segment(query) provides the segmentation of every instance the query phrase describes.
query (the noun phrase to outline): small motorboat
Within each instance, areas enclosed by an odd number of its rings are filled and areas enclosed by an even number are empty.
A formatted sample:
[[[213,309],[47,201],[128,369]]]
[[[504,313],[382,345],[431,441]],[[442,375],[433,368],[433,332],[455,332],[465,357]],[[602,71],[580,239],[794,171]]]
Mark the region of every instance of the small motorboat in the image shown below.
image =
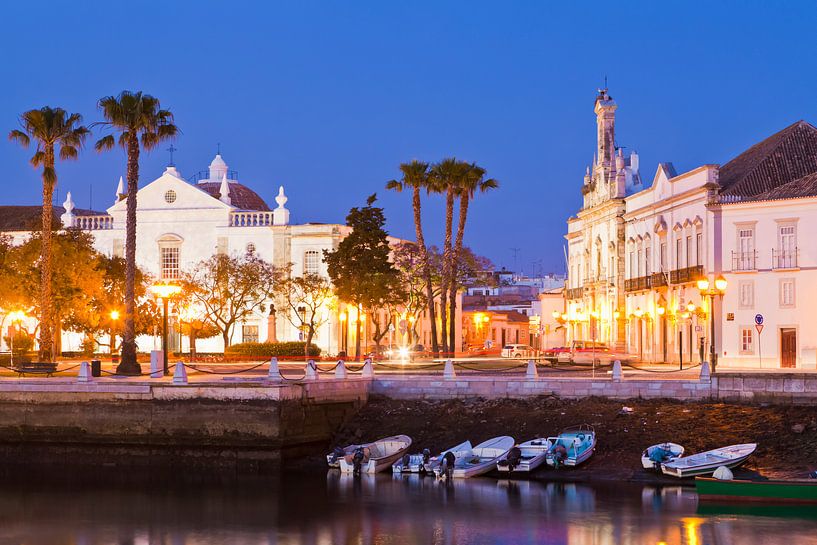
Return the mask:
[[[683,456],[684,450],[684,446],[669,442],[653,445],[644,450],[641,457],[643,469],[661,471],[661,463],[667,463]]]
[[[506,455],[501,457],[497,463],[497,469],[501,472],[530,472],[542,465],[545,461],[547,453],[552,445],[550,441],[545,438],[537,438],[522,443],[511,448]]]
[[[342,473],[378,473],[392,466],[395,461],[402,458],[410,447],[412,442],[411,438],[405,435],[399,435],[381,439],[366,445],[358,446],[351,455],[347,454],[339,459],[339,467]]]
[[[507,436],[500,436],[482,442],[468,451],[460,451],[462,455],[457,458],[453,452],[444,453],[439,465],[434,468],[434,473],[439,477],[445,477],[448,473],[455,478],[469,478],[484,474],[496,468],[497,461],[506,454],[514,445],[514,438]],[[453,470],[447,471],[450,467],[447,462],[453,458]]]
[[[551,437],[547,439],[551,444],[546,457],[546,461],[549,466],[556,468],[563,466],[575,467],[586,461],[593,454],[596,444],[596,438],[594,428],[586,424],[565,429],[556,437]]]
[[[425,468],[431,461],[431,457],[429,449],[424,449],[422,453],[418,454],[405,454],[397,461],[392,466],[392,472],[395,474],[425,473]]]
[[[739,502],[782,503],[817,503],[817,480],[765,480],[761,481],[739,480],[723,480],[714,478],[696,477],[695,482],[696,490],[701,501],[729,503]]]
[[[338,469],[340,466],[340,460],[345,457],[350,456],[359,448],[363,447],[364,448],[369,447],[372,443],[367,443],[363,444],[355,444],[344,447],[336,447],[332,453],[326,455],[327,463],[329,468]]]
[[[758,448],[756,443],[732,445],[680,458],[661,464],[661,469],[664,474],[681,478],[712,474],[719,466],[724,466],[730,469],[741,465]]]

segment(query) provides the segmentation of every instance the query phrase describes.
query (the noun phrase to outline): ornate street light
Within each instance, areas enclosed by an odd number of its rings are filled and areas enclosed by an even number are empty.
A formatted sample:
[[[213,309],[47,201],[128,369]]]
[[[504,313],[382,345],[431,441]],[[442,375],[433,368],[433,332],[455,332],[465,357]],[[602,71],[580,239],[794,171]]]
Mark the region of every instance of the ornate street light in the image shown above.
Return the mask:
[[[113,361],[115,349],[115,335],[114,331],[116,322],[120,317],[120,312],[115,309],[110,311],[109,316],[111,321],[110,332],[110,352],[112,360]]]
[[[167,335],[168,323],[168,300],[175,297],[181,292],[181,286],[170,283],[159,283],[151,286],[151,291],[156,297],[161,299],[163,303],[163,328],[162,339],[163,361],[163,372],[165,376],[169,375]]]
[[[709,297],[710,341],[710,355],[712,372],[715,372],[717,363],[717,355],[714,340],[715,333],[714,302],[717,296],[720,300],[724,295],[727,288],[727,281],[722,275],[718,275],[714,282],[714,286],[710,288],[710,283],[707,277],[701,277],[696,283],[702,298]]]
[[[13,327],[15,323],[19,326],[21,322],[27,318],[26,314],[22,311],[13,311],[7,314],[11,324]],[[10,336],[10,348],[11,352],[10,357],[10,366],[13,367],[14,347],[14,338],[18,332],[16,327],[15,330]]]

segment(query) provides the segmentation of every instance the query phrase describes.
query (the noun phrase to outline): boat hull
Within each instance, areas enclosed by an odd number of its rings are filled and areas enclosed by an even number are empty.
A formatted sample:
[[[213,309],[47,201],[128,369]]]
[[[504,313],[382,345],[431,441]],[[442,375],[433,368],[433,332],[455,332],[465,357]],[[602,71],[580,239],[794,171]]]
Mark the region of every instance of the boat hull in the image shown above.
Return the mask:
[[[361,473],[366,473],[371,474],[380,472],[392,467],[397,460],[401,459],[411,446],[412,440],[406,436],[395,436],[376,441],[370,444],[370,449],[374,449],[381,445],[386,446],[386,452],[380,452],[381,455],[372,457],[362,463],[360,469]],[[343,473],[354,473],[354,464],[345,458],[340,459],[339,469]]]
[[[661,471],[661,463],[669,463],[683,456],[685,450],[683,446],[673,443],[663,443],[661,444],[652,445],[643,451],[641,459],[643,468],[649,470]],[[651,459],[650,456],[653,450],[659,447],[672,453],[667,459],[662,462],[657,462]]]
[[[817,503],[817,481],[772,481],[722,480],[698,477],[695,481],[696,489],[701,501],[717,503],[747,502],[758,503]]]
[[[745,444],[741,445],[735,445],[676,459],[675,461],[661,464],[661,469],[664,474],[680,478],[687,478],[712,474],[718,467],[723,466],[731,469],[742,465],[756,449],[757,444]]]

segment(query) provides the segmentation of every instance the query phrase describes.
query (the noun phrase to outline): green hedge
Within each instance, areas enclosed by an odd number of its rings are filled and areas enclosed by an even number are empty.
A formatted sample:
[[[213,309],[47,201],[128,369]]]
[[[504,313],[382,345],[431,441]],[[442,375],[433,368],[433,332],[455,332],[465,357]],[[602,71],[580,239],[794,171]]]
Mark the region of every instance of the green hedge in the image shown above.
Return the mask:
[[[225,351],[225,355],[262,356],[266,357],[299,356],[304,356],[305,342],[258,343],[248,342],[229,346]],[[321,349],[314,344],[310,344],[309,351],[310,356],[320,356]]]

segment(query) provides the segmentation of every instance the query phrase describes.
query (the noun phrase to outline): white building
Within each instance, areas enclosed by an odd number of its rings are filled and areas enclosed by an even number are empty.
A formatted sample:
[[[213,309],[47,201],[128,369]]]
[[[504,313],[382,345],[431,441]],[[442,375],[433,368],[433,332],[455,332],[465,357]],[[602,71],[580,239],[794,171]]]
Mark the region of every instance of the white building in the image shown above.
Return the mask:
[[[310,273],[327,274],[322,251],[334,249],[351,230],[343,224],[292,224],[283,187],[279,187],[275,208],[271,209],[256,192],[239,182],[220,155],[216,155],[207,170],[186,181],[174,166],[169,166],[160,177],[140,188],[137,199],[137,266],[157,279],[174,280],[183,272],[216,253],[237,254],[252,253],[278,267],[292,263],[294,274]],[[121,177],[114,201],[104,213],[76,209],[69,193],[60,218],[64,226],[76,227],[93,233],[95,249],[107,255],[124,256],[126,204]],[[234,331],[232,342],[301,340],[301,332],[279,311],[276,317],[260,310],[242,322]],[[313,341],[330,355],[355,347],[355,312],[339,302],[329,313],[328,321],[317,333]],[[25,218],[39,218],[40,206],[25,207],[2,207],[8,210],[15,209],[16,224],[0,221],[0,227],[18,244],[30,236],[31,223]],[[224,349],[221,337],[196,341],[198,352],[218,352]],[[78,351],[82,340],[78,334],[63,333],[62,351]],[[143,336],[137,339],[139,351],[145,351],[158,347],[159,338]],[[172,350],[189,350],[187,339],[172,333],[169,337]],[[421,324],[420,339],[427,337],[427,324]],[[364,339],[370,338],[364,324]]]
[[[714,343],[720,367],[817,368],[817,326],[808,317],[809,302],[817,300],[817,247],[806,234],[817,226],[817,129],[801,120],[755,145],[723,165],[707,164],[678,175],[670,163],[660,163],[650,186],[642,188],[637,173],[638,157],[631,156],[629,165],[614,144],[613,119],[615,104],[604,89],[596,99],[598,159],[583,185],[584,207],[567,224],[569,274],[566,292],[568,339],[595,339],[614,345],[647,362],[698,362],[709,357],[712,319],[715,326]],[[702,298],[695,281],[704,276],[711,281],[721,274],[729,281],[725,296],[711,307],[708,299]],[[757,313],[765,318],[761,334],[754,325]],[[611,150],[615,150],[615,164],[608,173]]]

